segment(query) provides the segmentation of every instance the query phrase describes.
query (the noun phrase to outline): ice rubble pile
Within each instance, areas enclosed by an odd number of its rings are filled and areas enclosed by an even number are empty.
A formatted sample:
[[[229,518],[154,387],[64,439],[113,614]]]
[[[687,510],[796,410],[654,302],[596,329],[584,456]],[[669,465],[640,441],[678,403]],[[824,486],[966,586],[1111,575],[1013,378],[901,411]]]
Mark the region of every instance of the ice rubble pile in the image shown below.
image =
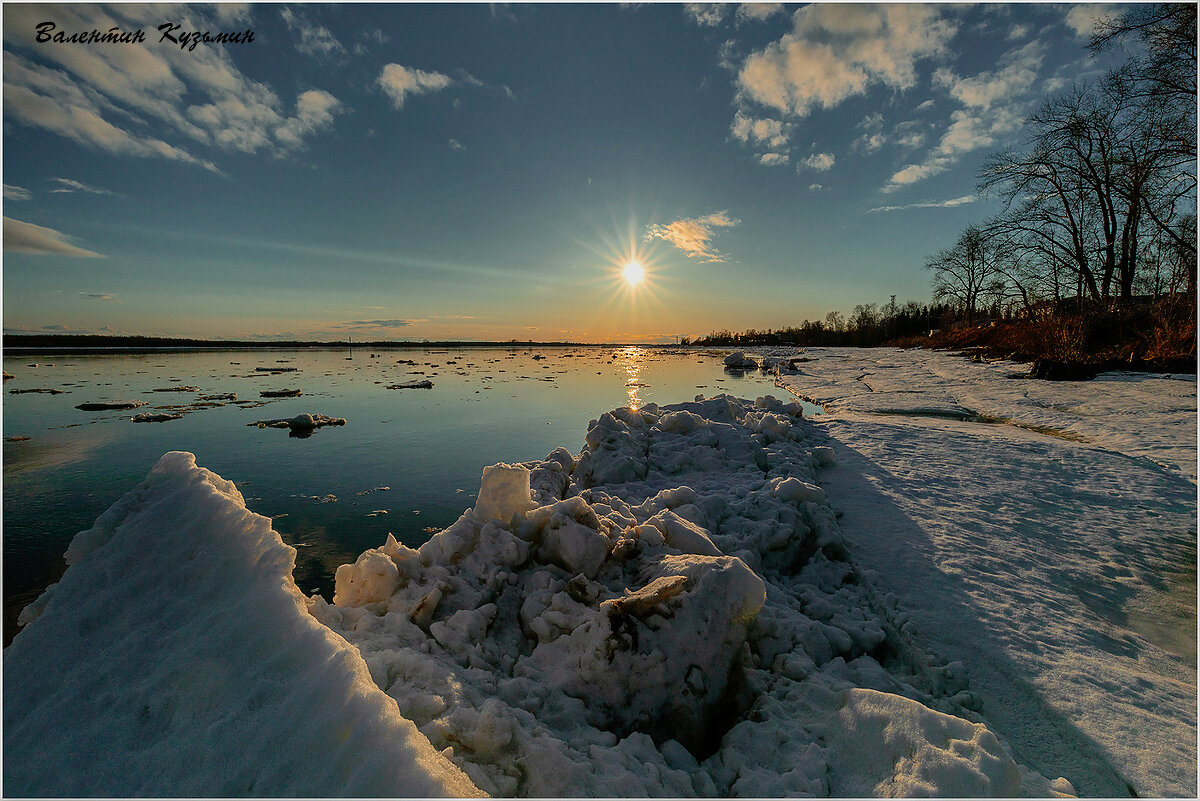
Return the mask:
[[[904,616],[850,562],[816,474],[833,456],[801,414],[800,405],[764,397],[751,403],[724,396],[671,406],[615,409],[589,425],[586,448],[577,458],[560,448],[541,462],[487,468],[475,508],[416,550],[389,539],[338,570],[333,604],[313,598],[311,614],[361,649],[374,679],[433,743],[489,794],[548,796],[753,795],[1050,795],[1073,792],[1066,780],[1049,781],[1018,766],[980,720],[961,664],[939,665],[906,637]]]
[[[816,473],[833,458],[794,403],[721,397],[670,406],[615,409],[592,424],[579,457],[559,448],[541,462],[487,468],[475,508],[416,550],[389,539],[337,571],[334,601],[302,597],[290,577],[294,555],[230,483],[196,466],[190,454],[167,454],[140,488],[119,501],[70,546],[67,574],[22,616],[27,625],[5,654],[4,767],[6,792],[24,795],[470,795],[594,796],[707,795],[1052,795],[1072,788],[1021,769],[979,719],[961,664],[939,665],[906,636],[904,615],[849,561]]]

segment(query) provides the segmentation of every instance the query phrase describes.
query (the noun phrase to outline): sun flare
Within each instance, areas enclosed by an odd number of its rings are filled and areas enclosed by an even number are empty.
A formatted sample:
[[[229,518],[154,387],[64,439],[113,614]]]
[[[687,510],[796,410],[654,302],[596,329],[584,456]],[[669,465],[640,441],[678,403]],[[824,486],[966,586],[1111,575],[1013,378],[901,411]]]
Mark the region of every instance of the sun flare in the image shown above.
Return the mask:
[[[635,260],[631,260],[623,267],[623,277],[626,283],[631,287],[636,286],[642,282],[645,277],[645,270],[641,263]]]

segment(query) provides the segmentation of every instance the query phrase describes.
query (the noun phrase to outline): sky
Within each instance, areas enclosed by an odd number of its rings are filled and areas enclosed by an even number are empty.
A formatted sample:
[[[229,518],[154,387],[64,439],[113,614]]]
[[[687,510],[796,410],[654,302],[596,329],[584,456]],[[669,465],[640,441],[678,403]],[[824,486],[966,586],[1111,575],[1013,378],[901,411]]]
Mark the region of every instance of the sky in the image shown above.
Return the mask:
[[[245,339],[671,342],[719,330],[780,328],[866,303],[931,299],[925,259],[953,243],[963,228],[1000,210],[999,201],[976,194],[976,173],[986,155],[1020,144],[1022,120],[1045,97],[1110,67],[1084,48],[1095,18],[1121,11],[1114,5],[627,4],[41,5],[3,5],[3,325],[5,332],[109,333]],[[54,41],[115,28],[127,41]],[[631,286],[621,273],[631,259],[644,266],[645,280]],[[239,34],[234,42],[195,41],[189,32]]]

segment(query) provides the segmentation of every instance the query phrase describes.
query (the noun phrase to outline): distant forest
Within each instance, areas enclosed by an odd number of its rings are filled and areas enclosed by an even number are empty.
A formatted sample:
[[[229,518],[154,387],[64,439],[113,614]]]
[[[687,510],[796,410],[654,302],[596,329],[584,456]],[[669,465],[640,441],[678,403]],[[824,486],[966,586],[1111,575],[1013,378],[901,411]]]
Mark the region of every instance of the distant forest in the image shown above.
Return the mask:
[[[914,302],[858,305],[845,321],[837,312],[776,331],[715,332],[694,342],[703,345],[775,344],[865,346],[886,344],[983,345],[1005,355],[1142,364],[1165,360],[1177,365],[1196,358],[1197,236],[1197,6],[1193,4],[1149,4],[1136,6],[1120,17],[1097,24],[1088,47],[1095,54],[1125,43],[1134,53],[1099,80],[1079,82],[1048,98],[1027,118],[1017,146],[989,155],[978,174],[978,193],[1000,199],[1005,206],[998,215],[969,224],[954,243],[927,258],[924,267],[932,273],[932,304]]]

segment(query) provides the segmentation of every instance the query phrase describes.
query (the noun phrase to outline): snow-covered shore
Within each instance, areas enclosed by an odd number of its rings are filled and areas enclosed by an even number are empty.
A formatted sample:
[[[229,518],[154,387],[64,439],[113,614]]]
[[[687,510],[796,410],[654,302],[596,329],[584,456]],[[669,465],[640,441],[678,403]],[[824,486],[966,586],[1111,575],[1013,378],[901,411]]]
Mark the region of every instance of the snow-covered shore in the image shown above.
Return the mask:
[[[813,348],[780,383],[796,394],[824,405],[828,413],[814,418],[836,448],[839,464],[822,475],[822,486],[845,515],[840,521],[851,555],[864,570],[875,572],[909,615],[915,635],[945,658],[965,661],[989,722],[1027,765],[1050,775],[1065,775],[1086,795],[1194,796],[1196,792],[1196,377],[1107,373],[1088,383],[1013,379],[1029,366],[1008,362],[980,364],[944,352]]]
[[[68,573],[23,615],[28,624],[5,653],[4,788],[9,795],[470,795],[603,796],[696,795],[1090,795],[1195,793],[1195,572],[1170,584],[1171,569],[1195,562],[1195,486],[1184,476],[1179,435],[1191,426],[1194,477],[1195,381],[1189,420],[1135,456],[1011,426],[872,413],[852,407],[864,372],[851,354],[821,352],[786,381],[794,393],[825,402],[834,413],[804,420],[797,402],[719,398],[605,413],[589,427],[583,452],[554,451],[542,462],[486,468],[475,508],[416,550],[390,539],[338,571],[333,602],[301,596],[290,576],[294,554],[228,483],[182,454],[167,454],[147,479],[71,543]],[[920,376],[959,368],[882,352],[897,379],[887,411],[965,404],[952,376],[932,391]],[[1178,629],[1191,617],[1191,657]]]

